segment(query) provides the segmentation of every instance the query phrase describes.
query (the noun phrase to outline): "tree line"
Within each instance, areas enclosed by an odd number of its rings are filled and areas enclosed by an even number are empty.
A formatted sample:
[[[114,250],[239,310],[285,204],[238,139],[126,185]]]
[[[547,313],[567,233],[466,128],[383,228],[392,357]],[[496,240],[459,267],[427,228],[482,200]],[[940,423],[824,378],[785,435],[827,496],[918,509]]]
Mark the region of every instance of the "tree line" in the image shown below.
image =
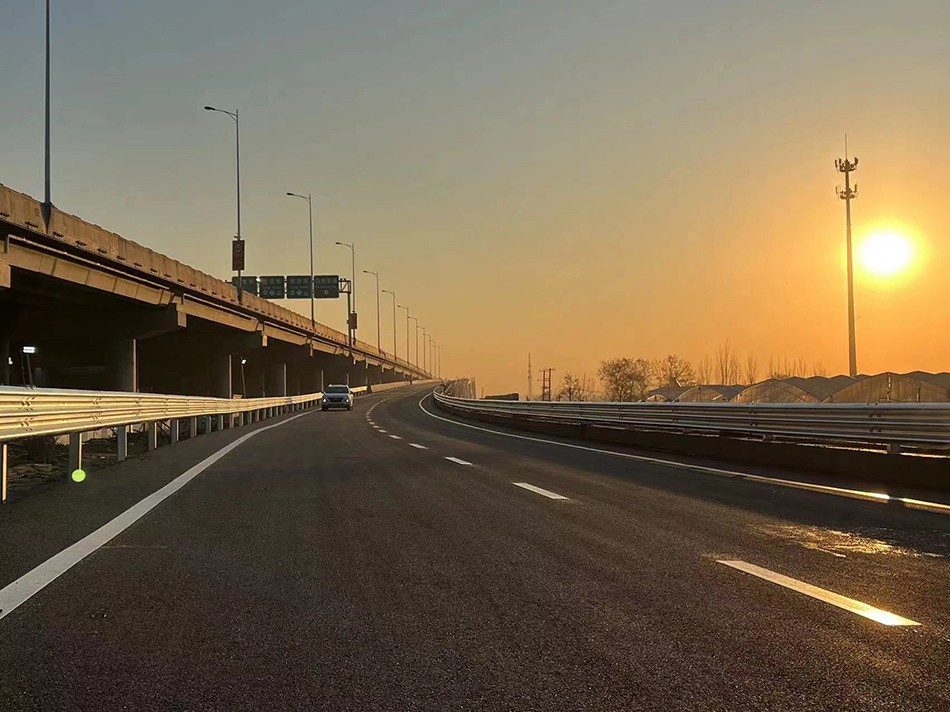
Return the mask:
[[[750,353],[743,360],[727,341],[718,347],[713,355],[704,355],[695,365],[674,353],[658,359],[624,357],[602,360],[597,373],[600,383],[599,392],[595,380],[587,375],[567,371],[554,394],[554,399],[566,401],[588,401],[600,399],[611,401],[632,401],[644,399],[648,392],[656,388],[671,388],[701,385],[750,385],[766,379],[783,379],[791,377],[827,376],[828,372],[819,360],[810,363],[802,357],[792,359],[771,357],[763,368],[756,356]]]

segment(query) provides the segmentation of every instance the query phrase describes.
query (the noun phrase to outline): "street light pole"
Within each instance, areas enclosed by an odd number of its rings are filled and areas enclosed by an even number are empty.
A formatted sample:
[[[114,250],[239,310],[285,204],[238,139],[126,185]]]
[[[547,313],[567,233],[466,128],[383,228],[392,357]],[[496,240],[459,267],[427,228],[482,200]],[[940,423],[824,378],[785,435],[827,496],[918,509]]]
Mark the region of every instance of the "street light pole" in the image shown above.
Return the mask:
[[[239,122],[239,110],[237,109],[233,112],[223,110],[210,106],[205,106],[204,110],[226,114],[235,121],[236,156],[236,186],[237,206],[236,210],[237,216],[237,231],[236,238],[239,242],[243,240],[241,230],[241,190],[240,167],[240,145]],[[238,283],[237,287],[239,304],[243,298],[242,270],[238,270]]]
[[[300,198],[307,201],[309,209],[309,242],[310,264],[310,300],[311,322],[311,342],[315,335],[315,319],[314,296],[314,256],[313,233],[312,204],[312,194],[303,195],[290,192],[286,192],[288,196]]]
[[[406,310],[407,324],[406,356],[406,362],[411,365],[410,348],[410,328],[409,321],[414,317],[411,317],[408,307],[403,305],[397,305]]]
[[[417,368],[419,365],[419,359],[418,338],[419,334],[420,326],[416,317],[411,317],[415,323],[415,359],[414,364]]]
[[[377,350],[382,353],[381,347],[380,330],[380,312],[379,303],[380,299],[379,294],[380,294],[379,285],[379,276],[378,271],[363,270],[363,273],[370,274],[375,277],[376,285],[376,304],[377,326]]]
[[[391,294],[393,305],[393,354],[394,360],[398,358],[397,349],[396,328],[397,330],[396,319],[396,294],[394,291],[382,289],[382,292]]]
[[[356,334],[356,329],[352,327],[352,313],[356,311],[355,294],[355,243],[347,243],[336,241],[335,244],[349,248],[351,252],[351,272],[350,295],[351,302],[347,320],[348,330],[351,334],[351,340],[355,340]]]
[[[51,212],[52,208],[51,199],[51,121],[50,92],[50,47],[51,43],[50,24],[50,0],[46,1],[46,35],[45,98],[45,197],[44,207],[47,232],[50,231]]]
[[[425,327],[422,327],[423,337],[422,344],[423,348],[422,357],[422,365],[423,371],[427,371],[426,366],[427,362],[426,347],[426,341],[427,333]]]

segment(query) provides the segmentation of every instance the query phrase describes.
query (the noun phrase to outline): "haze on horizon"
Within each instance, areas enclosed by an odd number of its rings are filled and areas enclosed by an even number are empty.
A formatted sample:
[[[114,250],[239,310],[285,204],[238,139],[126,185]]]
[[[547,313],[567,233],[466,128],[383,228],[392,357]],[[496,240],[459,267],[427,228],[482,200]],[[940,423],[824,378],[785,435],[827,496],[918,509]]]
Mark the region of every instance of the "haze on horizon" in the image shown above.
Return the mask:
[[[53,201],[58,207],[227,280],[233,232],[233,127],[201,110],[205,104],[241,109],[244,231],[250,275],[306,272],[306,207],[285,192],[314,193],[318,273],[349,274],[349,252],[332,243],[356,241],[359,270],[379,270],[383,288],[393,289],[442,345],[446,375],[475,375],[486,392],[524,391],[528,351],[535,364],[594,375],[602,358],[678,354],[694,362],[728,340],[740,354],[821,362],[830,373],[848,372],[843,205],[834,194],[844,132],[860,162],[854,220],[856,244],[889,231],[906,237],[912,251],[905,270],[881,276],[859,260],[855,280],[859,371],[950,370],[949,204],[945,196],[950,98],[950,5],[934,1],[841,3],[679,2],[342,2],[175,0],[138,6],[113,0],[93,0],[82,5],[53,2]],[[43,4],[11,0],[0,33],[3,99],[0,105],[0,183],[42,197],[43,103]],[[359,338],[376,343],[373,280],[358,273]],[[344,306],[318,303],[317,319],[343,329]],[[391,348],[391,302],[382,295],[382,346]],[[399,355],[404,355],[405,323],[399,313]],[[304,314],[307,304],[286,302]]]

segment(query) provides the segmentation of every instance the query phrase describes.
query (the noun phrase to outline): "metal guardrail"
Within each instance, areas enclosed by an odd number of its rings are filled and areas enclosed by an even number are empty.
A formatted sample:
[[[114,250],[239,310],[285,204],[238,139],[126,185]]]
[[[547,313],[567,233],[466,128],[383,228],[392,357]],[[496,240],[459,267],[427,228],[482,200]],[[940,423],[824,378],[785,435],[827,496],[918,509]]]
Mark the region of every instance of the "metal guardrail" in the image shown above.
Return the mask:
[[[236,426],[236,417],[240,416],[239,424],[243,425],[280,414],[317,406],[323,396],[322,392],[294,396],[242,399],[233,399],[140,393],[72,390],[1,386],[0,391],[0,501],[5,501],[7,494],[7,442],[38,436],[68,435],[70,448],[69,471],[81,469],[84,433],[116,428],[118,460],[127,459],[129,426],[146,424],[149,451],[158,447],[159,423],[167,422],[171,443],[178,442],[182,420],[189,422],[189,437],[199,434],[198,418],[204,419],[204,433]],[[350,388],[357,395],[369,393],[372,388],[362,386]]]
[[[281,411],[315,402],[322,397],[322,393],[282,397],[243,399],[231,399],[153,394],[16,387],[1,387],[0,392],[0,442],[41,435],[62,435],[133,424],[206,416],[246,413],[272,409]]]
[[[478,400],[453,397],[436,389],[436,401],[465,413],[484,413],[506,417],[567,423],[585,423],[624,428],[682,433],[766,438],[848,446],[885,446],[893,453],[904,447],[937,450],[950,450],[950,404],[936,403],[836,404],[812,404],[666,403],[596,403]]]

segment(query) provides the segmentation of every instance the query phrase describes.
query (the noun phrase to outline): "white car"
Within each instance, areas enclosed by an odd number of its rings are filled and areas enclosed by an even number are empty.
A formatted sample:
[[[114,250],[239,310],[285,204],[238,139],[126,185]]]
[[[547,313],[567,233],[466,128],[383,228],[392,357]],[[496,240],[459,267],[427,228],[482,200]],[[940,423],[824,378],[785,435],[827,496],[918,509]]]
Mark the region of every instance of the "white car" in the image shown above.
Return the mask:
[[[347,385],[330,385],[325,388],[321,404],[321,410],[325,411],[331,408],[345,408],[352,411],[354,397],[352,392]]]

